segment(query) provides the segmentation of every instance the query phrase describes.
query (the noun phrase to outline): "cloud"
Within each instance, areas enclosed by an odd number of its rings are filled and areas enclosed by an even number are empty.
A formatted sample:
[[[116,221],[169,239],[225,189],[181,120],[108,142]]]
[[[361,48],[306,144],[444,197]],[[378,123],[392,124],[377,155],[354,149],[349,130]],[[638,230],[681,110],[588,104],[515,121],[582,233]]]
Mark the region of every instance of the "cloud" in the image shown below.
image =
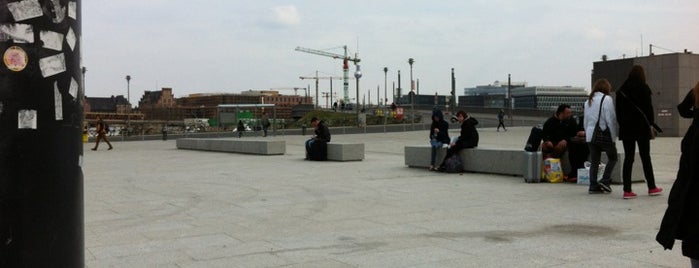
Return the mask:
[[[295,6],[288,5],[290,6],[278,6],[273,8],[274,14],[277,22],[283,25],[289,26],[298,25],[300,22],[300,17],[297,10]]]

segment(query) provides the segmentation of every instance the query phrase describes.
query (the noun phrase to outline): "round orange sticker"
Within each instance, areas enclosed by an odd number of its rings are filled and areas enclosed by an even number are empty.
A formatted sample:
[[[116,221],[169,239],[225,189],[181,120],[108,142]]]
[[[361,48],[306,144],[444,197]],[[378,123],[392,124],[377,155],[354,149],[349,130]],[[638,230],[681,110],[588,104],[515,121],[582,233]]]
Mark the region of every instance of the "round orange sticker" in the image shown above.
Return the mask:
[[[11,46],[4,52],[3,59],[4,63],[8,69],[16,72],[21,71],[27,66],[28,60],[27,53],[21,48],[17,46]]]

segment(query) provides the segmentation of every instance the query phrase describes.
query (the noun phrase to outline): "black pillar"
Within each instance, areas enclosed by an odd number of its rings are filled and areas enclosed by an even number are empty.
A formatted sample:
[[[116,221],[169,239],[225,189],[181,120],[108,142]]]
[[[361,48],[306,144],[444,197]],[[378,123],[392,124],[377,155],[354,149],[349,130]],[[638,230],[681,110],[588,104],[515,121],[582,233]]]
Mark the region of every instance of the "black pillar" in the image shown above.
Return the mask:
[[[4,56],[0,66],[0,267],[84,267],[83,175],[81,170],[83,146],[80,138],[83,118],[82,107],[84,92],[80,62],[81,38],[81,0],[40,1],[36,0],[14,1],[0,0],[0,23],[4,26],[0,41],[0,52]]]

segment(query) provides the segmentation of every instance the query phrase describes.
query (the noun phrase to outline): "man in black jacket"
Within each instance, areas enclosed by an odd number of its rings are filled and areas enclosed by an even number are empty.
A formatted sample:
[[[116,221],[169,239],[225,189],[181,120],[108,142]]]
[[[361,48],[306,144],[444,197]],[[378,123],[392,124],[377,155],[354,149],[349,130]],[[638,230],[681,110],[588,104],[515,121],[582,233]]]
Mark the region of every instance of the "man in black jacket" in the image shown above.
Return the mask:
[[[577,169],[583,167],[584,161],[588,158],[589,151],[584,140],[585,133],[581,123],[576,121],[573,117],[570,105],[566,104],[559,105],[555,114],[545,122],[543,127],[542,136],[544,142],[542,146],[542,153],[551,157],[558,158],[562,158],[566,151],[568,152],[568,158],[571,168],[570,172],[566,175],[571,183],[577,181]]]
[[[328,128],[324,123],[314,116],[311,120],[311,125],[315,128],[314,135],[311,139],[307,140],[305,144],[306,146],[306,160],[315,160],[322,161],[327,160],[327,144],[331,139],[331,135]]]

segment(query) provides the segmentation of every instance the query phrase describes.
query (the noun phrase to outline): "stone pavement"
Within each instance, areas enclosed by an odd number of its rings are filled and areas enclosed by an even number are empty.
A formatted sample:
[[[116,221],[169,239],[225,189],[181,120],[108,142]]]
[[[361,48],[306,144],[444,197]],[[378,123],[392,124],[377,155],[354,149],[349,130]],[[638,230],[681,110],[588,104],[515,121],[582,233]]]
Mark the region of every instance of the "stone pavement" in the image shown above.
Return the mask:
[[[268,156],[177,150],[173,141],[116,142],[112,151],[92,151],[86,146],[83,169],[85,176],[85,232],[86,264],[90,267],[689,267],[689,262],[681,254],[679,242],[674,251],[665,251],[654,240],[677,168],[680,138],[660,138],[652,142],[652,154],[658,185],[667,190],[663,196],[648,197],[645,184],[633,184],[639,196],[636,200],[622,200],[620,185],[614,185],[610,195],[589,195],[585,186],[566,184],[526,184],[521,177],[480,174],[446,174],[404,167],[403,145],[427,144],[427,131],[333,135],[333,141],[364,142],[366,146],[365,160],[357,162],[304,162],[304,136],[294,135],[266,138],[286,140],[287,154]],[[522,148],[530,128],[514,127],[507,132],[496,132],[494,128],[480,128],[481,147]]]

